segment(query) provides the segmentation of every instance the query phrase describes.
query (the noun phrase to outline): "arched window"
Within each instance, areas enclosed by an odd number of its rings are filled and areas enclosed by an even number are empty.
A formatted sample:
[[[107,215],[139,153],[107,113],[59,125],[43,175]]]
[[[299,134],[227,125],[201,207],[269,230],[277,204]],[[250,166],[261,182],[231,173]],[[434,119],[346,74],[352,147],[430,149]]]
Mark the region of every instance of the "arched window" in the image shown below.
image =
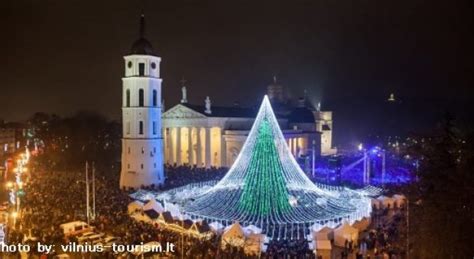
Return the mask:
[[[139,121],[139,134],[142,135],[143,133],[143,121]]]
[[[130,107],[130,89],[127,89],[126,92],[126,107]]]
[[[139,89],[139,106],[142,107],[144,106],[144,91],[143,89]]]
[[[156,107],[157,105],[157,90],[153,90],[153,106]]]

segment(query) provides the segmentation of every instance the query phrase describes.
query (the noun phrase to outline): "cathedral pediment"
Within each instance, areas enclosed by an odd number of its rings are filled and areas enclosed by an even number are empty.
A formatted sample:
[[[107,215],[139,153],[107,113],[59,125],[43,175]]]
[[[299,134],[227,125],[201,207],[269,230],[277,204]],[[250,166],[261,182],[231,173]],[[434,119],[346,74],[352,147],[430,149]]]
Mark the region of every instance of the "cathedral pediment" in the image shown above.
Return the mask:
[[[165,119],[183,119],[202,118],[206,118],[206,116],[187,107],[183,105],[179,104],[172,108],[167,111],[163,113],[162,118]]]

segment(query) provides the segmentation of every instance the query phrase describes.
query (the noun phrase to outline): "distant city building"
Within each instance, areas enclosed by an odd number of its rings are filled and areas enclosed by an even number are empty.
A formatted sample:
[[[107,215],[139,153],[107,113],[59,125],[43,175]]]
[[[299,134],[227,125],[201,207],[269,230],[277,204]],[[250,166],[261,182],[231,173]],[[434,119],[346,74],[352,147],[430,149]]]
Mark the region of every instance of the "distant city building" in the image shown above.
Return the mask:
[[[203,101],[203,105],[195,104],[189,104],[186,97],[187,92],[183,91],[182,101],[162,114],[165,163],[181,165],[185,164],[196,165],[200,167],[230,167],[236,159],[240,152],[258,112],[256,108],[245,108],[237,105],[231,106],[213,106],[209,96]],[[298,159],[311,159],[313,147],[317,156],[322,155],[328,155],[336,153],[336,149],[332,148],[332,112],[317,111],[309,105],[305,98],[300,98],[295,105],[291,105],[282,85],[277,83],[276,76],[267,89],[267,94],[273,106],[291,153]],[[182,89],[187,89],[183,84]]]
[[[333,126],[332,111],[315,111],[314,114],[316,126],[316,131],[321,132],[321,155],[325,156],[329,155],[333,155],[337,153],[337,149],[332,146]]]
[[[16,149],[16,130],[12,128],[0,128],[0,156],[7,154],[13,153]]]
[[[140,37],[132,46],[130,54],[124,57],[125,76],[122,80],[123,84],[122,116],[123,120],[123,129],[120,186],[123,188],[139,188],[140,186],[159,185],[164,182],[163,153],[163,141],[161,133],[161,88],[162,80],[160,77],[160,64],[161,58],[156,55],[149,41],[144,37],[145,23],[144,17],[142,14],[140,26]]]
[[[17,123],[7,123],[0,126],[0,156],[11,154],[15,152],[20,148],[24,146],[26,137],[26,130],[24,125]]]

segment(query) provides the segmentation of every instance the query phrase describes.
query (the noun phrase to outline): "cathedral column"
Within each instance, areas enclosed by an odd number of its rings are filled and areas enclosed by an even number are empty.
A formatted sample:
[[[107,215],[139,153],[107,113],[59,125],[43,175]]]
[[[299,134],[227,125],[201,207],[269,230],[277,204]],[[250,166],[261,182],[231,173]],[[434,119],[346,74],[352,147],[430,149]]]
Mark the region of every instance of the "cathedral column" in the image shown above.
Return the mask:
[[[167,155],[169,164],[174,164],[174,157],[173,148],[174,148],[173,144],[173,140],[172,136],[173,132],[173,128],[167,128],[166,130],[167,134],[165,135],[167,139],[168,146],[167,147]]]
[[[292,138],[289,138],[288,141],[288,147],[291,154],[292,152]]]
[[[297,148],[298,140],[297,138],[293,138],[293,146],[294,148],[293,153],[296,159],[297,153]]]
[[[220,132],[221,136],[221,145],[220,150],[221,158],[221,162],[220,166],[222,167],[227,166],[226,159],[226,153],[227,155],[226,148],[226,144],[224,136],[224,130],[221,128]]]
[[[206,127],[205,130],[205,142],[206,140],[205,149],[205,164],[206,168],[210,168],[211,164],[211,140],[210,128]]]
[[[301,139],[303,138],[299,137],[297,138],[296,147],[296,155],[298,158],[301,152],[302,148],[303,147],[299,144],[301,144]]]
[[[307,155],[309,154],[309,150],[310,148],[308,144],[310,143],[310,139],[309,135],[306,135],[304,139],[303,137],[302,146],[303,151],[304,149],[304,154]]]
[[[165,128],[162,129],[163,147],[163,152],[164,158],[163,163],[167,163],[168,159],[169,159],[168,152],[169,145],[168,142],[167,133],[167,129]]]
[[[296,153],[296,148],[298,145],[298,138],[293,138],[293,155],[296,159],[297,154]]]
[[[197,156],[196,163],[198,167],[201,167],[202,165],[202,148],[201,133],[201,129],[199,126],[197,129],[196,127],[197,135]]]
[[[298,138],[294,138],[294,155],[296,159],[297,155],[297,153],[298,147],[297,149],[298,145]]]
[[[295,155],[295,138],[291,138],[291,152],[293,155],[294,157]]]
[[[176,163],[178,166],[181,165],[182,158],[181,157],[181,127],[176,127]]]
[[[192,137],[192,133],[193,129],[192,127],[188,127],[188,162],[191,167],[194,164],[193,159],[193,150]]]

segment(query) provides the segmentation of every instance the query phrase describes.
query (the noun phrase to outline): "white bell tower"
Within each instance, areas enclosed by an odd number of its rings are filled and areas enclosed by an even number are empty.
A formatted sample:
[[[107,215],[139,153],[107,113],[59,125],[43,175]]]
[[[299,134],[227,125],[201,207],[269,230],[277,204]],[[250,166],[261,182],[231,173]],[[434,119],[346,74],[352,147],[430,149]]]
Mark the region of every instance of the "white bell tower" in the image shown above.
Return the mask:
[[[122,113],[123,127],[120,186],[122,188],[140,188],[141,186],[160,185],[164,183],[163,150],[163,145],[161,121],[161,88],[162,80],[160,77],[160,64],[161,58],[155,55],[151,44],[144,37],[145,23],[144,16],[142,13],[140,23],[140,37],[133,45],[130,54],[124,57],[125,63],[125,77],[122,78],[123,88]]]

